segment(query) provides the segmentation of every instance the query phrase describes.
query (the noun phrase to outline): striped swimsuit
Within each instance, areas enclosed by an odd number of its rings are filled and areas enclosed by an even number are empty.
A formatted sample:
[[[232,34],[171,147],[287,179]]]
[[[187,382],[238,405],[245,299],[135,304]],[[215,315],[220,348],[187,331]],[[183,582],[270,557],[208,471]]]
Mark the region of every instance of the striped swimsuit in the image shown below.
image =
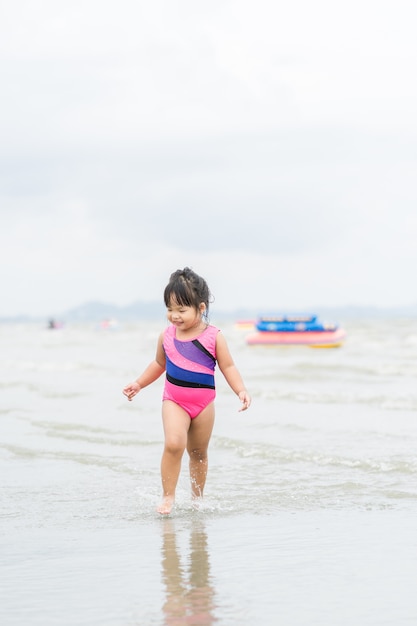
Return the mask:
[[[164,331],[163,344],[166,360],[166,377],[163,395],[163,400],[171,400],[183,408],[189,415],[192,420],[216,398],[214,373],[216,362],[216,339],[219,329],[210,325],[195,339],[187,341],[176,340],[176,328],[172,324]]]

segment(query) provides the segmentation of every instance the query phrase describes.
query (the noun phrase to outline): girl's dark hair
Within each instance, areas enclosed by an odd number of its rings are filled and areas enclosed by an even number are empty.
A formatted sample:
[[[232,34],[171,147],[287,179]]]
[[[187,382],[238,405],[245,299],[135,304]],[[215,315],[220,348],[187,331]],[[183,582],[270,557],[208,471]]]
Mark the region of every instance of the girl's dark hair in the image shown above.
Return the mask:
[[[169,307],[173,299],[179,305],[193,307],[197,310],[202,302],[206,307],[205,315],[208,315],[209,304],[211,296],[208,286],[205,280],[188,267],[186,267],[182,270],[178,270],[171,274],[169,282],[164,291],[164,302],[166,307]]]

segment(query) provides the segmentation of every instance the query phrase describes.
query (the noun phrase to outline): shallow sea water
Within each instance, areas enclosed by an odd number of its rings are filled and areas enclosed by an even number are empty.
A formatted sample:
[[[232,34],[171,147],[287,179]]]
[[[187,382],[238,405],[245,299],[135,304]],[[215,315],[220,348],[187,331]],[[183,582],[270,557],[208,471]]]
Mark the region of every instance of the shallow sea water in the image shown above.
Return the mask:
[[[417,623],[417,602],[414,591],[417,572],[415,519],[417,511],[417,321],[411,320],[347,322],[348,340],[341,349],[248,347],[243,332],[228,322],[215,321],[226,335],[234,357],[254,398],[250,410],[241,414],[235,397],[217,372],[216,423],[210,449],[210,466],[204,503],[198,511],[190,503],[186,457],[183,462],[175,511],[168,519],[160,519],[154,511],[160,495],[159,465],[163,442],[160,415],[162,379],[128,404],[120,391],[152,359],[161,324],[147,322],[122,326],[116,331],[103,331],[90,324],[50,331],[35,324],[0,325],[1,370],[0,387],[0,623],[6,625],[74,625],[105,626],[205,624],[228,625],[393,625]]]

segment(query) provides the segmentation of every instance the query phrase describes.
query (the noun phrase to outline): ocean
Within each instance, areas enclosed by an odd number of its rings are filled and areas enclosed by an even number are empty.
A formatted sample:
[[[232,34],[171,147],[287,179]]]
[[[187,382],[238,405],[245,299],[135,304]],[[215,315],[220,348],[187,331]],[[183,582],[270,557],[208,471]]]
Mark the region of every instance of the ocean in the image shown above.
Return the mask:
[[[340,349],[246,346],[244,329],[213,317],[212,322],[221,328],[253,399],[250,410],[238,413],[239,401],[217,371],[216,421],[209,452],[209,470],[203,506],[193,509],[189,496],[188,463],[184,456],[174,513],[163,519],[154,512],[161,492],[159,467],[163,441],[161,418],[162,378],[129,402],[122,395],[122,387],[138,375],[154,356],[157,338],[166,320],[122,324],[105,328],[91,324],[68,325],[52,330],[41,324],[0,324],[0,477],[0,623],[4,626],[179,626],[184,625],[253,626],[417,625],[417,530],[417,320],[346,320],[347,342]]]

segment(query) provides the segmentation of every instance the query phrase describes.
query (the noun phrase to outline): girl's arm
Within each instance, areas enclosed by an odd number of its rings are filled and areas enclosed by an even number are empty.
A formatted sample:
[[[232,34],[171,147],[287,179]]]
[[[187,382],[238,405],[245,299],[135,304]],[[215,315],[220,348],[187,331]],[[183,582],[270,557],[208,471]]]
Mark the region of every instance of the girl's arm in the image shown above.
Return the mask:
[[[245,387],[243,380],[233,360],[225,339],[221,332],[218,332],[216,339],[216,352],[217,362],[220,369],[227,382],[232,389],[238,396],[242,404],[240,411],[246,410],[251,405],[251,398]]]
[[[149,385],[159,378],[165,370],[165,355],[162,344],[163,336],[161,333],[158,342],[157,349],[155,358],[147,367],[141,375],[133,382],[127,385],[123,390],[123,394],[131,401],[135,395],[137,395],[141,389]]]

